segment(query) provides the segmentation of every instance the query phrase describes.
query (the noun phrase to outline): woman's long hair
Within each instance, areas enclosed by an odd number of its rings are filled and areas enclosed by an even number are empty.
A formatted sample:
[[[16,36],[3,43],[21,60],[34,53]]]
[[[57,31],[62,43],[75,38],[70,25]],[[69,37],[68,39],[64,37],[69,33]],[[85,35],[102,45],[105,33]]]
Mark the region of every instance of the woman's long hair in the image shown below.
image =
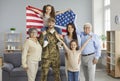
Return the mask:
[[[51,17],[55,18],[55,10],[53,6],[49,4],[44,6],[43,7],[43,16],[45,16],[46,10],[47,7],[51,7],[51,11],[50,16]]]
[[[67,35],[69,35],[68,28],[69,25],[71,25],[73,29],[74,29],[72,38],[77,40],[77,37],[75,25],[73,23],[69,23],[68,25],[67,23]]]

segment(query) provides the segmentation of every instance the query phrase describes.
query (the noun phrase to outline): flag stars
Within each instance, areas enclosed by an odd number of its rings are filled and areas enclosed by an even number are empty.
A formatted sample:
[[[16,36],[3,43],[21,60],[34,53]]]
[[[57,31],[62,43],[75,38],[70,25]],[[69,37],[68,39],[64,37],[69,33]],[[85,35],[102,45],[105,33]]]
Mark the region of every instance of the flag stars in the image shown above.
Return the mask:
[[[66,11],[65,13],[57,15],[56,18],[56,25],[62,26],[66,26],[68,24],[72,22],[74,22],[75,18],[75,15],[73,11],[71,9],[70,11]]]

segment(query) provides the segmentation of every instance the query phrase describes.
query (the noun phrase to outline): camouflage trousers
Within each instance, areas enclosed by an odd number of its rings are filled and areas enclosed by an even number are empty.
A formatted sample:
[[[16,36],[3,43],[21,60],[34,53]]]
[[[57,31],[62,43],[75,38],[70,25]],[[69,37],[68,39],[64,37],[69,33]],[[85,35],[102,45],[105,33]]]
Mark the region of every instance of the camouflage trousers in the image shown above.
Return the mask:
[[[47,77],[49,70],[49,69],[51,65],[54,75],[54,81],[61,81],[60,78],[60,60],[55,58],[51,59],[42,59],[42,69],[41,80],[39,81],[47,81]]]

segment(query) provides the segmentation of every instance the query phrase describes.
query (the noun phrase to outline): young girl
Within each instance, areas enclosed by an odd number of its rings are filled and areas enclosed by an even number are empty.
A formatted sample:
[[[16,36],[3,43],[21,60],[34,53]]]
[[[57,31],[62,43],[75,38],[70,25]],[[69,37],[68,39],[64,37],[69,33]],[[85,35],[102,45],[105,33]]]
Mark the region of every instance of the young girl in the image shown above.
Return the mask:
[[[92,38],[91,35],[79,50],[78,49],[78,45],[77,40],[73,39],[70,43],[70,50],[65,43],[60,39],[58,34],[56,34],[57,39],[62,43],[67,53],[67,65],[68,77],[68,81],[78,81],[79,77],[77,76],[79,76],[80,64],[81,64],[80,59],[82,50],[84,49],[87,44],[91,39]]]
[[[67,9],[62,11],[55,12],[55,10],[53,6],[49,4],[46,5],[44,5],[43,8],[43,12],[40,11],[34,8],[33,9],[30,5],[29,8],[30,8],[34,11],[40,14],[40,15],[43,19],[44,25],[44,27],[47,27],[47,22],[50,17],[55,18],[56,15],[63,13],[71,9]],[[56,31],[60,34],[62,34],[62,30],[56,27],[55,26]],[[43,28],[42,31],[47,30]]]

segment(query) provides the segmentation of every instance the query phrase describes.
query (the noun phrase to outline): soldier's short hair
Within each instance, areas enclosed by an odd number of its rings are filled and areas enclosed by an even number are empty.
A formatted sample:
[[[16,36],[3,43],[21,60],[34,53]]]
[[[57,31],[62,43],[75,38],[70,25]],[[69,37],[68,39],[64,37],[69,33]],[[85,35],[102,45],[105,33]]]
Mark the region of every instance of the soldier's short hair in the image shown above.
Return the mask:
[[[48,22],[55,22],[55,18],[50,17],[48,20]]]

